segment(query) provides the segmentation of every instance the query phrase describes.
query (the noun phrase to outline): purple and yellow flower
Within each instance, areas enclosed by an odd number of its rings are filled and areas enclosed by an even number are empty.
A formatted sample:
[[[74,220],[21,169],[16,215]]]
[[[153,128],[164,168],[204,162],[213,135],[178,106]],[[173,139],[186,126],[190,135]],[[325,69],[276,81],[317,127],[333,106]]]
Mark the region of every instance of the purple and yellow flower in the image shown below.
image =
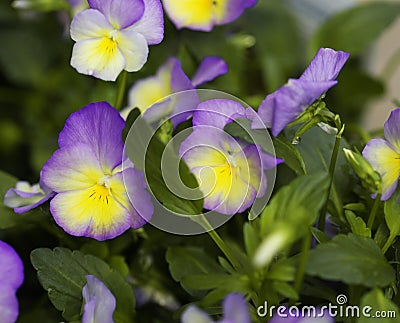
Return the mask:
[[[156,103],[168,96],[174,93],[194,89],[200,85],[213,80],[217,77],[227,73],[228,67],[224,60],[218,57],[211,56],[204,58],[191,81],[183,70],[180,61],[173,57],[169,58],[158,70],[156,75],[143,79],[135,83],[129,91],[128,96],[128,106],[121,113],[125,119],[129,113],[134,107],[138,107],[144,114],[143,117],[149,121],[152,122],[179,110],[180,110],[180,102],[170,102],[164,101],[157,105]],[[197,103],[197,95],[192,101]],[[182,110],[189,107],[185,104]],[[188,97],[193,97],[189,92]]]
[[[153,212],[153,206],[151,202],[149,193],[146,191],[144,177],[140,171],[132,167],[122,169],[123,155],[123,148],[122,131],[125,127],[125,123],[117,111],[105,102],[91,104],[74,113],[68,118],[64,127],[59,136],[58,142],[60,147],[46,163],[42,170],[42,181],[51,189],[57,193],[50,203],[50,210],[56,222],[70,235],[91,237],[100,240],[111,239],[121,234],[129,228],[139,228],[149,221]],[[141,201],[134,203],[135,207],[131,201]]]
[[[193,305],[188,306],[186,310],[182,313],[181,322],[184,323],[251,323],[251,321],[247,303],[241,294],[232,293],[227,295],[223,302],[223,316],[221,320],[217,321],[213,321],[211,317],[204,311]]]
[[[247,116],[248,111],[239,103],[231,100],[216,99],[201,102],[193,114],[193,131],[181,144],[179,154],[197,179],[201,190],[204,196],[204,208],[228,215],[242,212],[251,206],[255,199],[264,195],[267,185],[264,170],[273,168],[281,161],[265,153],[256,145],[237,140],[223,131],[224,126],[235,118]]]
[[[35,208],[44,203],[54,196],[54,192],[41,182],[36,184],[32,185],[25,181],[18,181],[15,188],[12,188],[7,191],[4,197],[4,205],[11,208],[14,208],[14,212],[21,214],[29,211]]]
[[[244,11],[244,10],[253,6],[257,3],[257,0],[163,0],[164,7],[169,17],[178,29],[186,28],[203,31],[211,31],[215,25],[222,25],[227,24],[237,19]]]
[[[90,9],[85,10],[77,14],[72,21],[70,30],[72,39],[76,42],[73,48],[71,64],[80,74],[92,75],[105,81],[114,81],[123,69],[130,72],[139,71],[147,60],[148,52],[148,46],[160,43],[163,38],[164,27],[162,6],[159,0],[89,0]]]
[[[84,301],[84,311],[82,319],[82,323],[114,323],[113,316],[116,306],[116,300],[114,296],[104,283],[92,275],[86,275],[87,284],[82,288],[82,293]]]
[[[0,240],[0,284],[1,288],[0,295],[0,311],[1,315],[0,320],[3,323],[13,323],[17,321],[19,310],[18,300],[16,296],[17,289],[22,285],[24,278],[24,270],[22,261],[17,253],[11,246]]]
[[[396,109],[397,110],[392,111],[384,126],[385,139],[373,139],[367,144],[362,153],[364,157],[381,176],[381,200],[385,201],[391,197],[397,186],[400,175],[400,108]]]
[[[277,136],[288,124],[297,119],[298,116],[304,112],[304,110],[317,100],[327,91],[337,83],[336,79],[340,71],[349,57],[348,53],[327,48],[321,48],[318,52],[302,75],[297,79],[289,79],[288,83],[266,97],[258,109],[258,113],[267,128],[271,128],[273,136]]]

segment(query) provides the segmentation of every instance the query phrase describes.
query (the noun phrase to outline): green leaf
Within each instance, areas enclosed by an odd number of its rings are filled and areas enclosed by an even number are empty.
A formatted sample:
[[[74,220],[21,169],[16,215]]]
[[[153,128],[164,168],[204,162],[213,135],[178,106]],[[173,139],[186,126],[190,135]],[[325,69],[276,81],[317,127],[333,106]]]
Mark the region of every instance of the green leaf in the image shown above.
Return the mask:
[[[277,291],[277,293],[285,297],[285,298],[294,299],[299,299],[299,296],[295,289],[290,284],[282,282],[277,281],[273,281],[272,284],[273,289]]]
[[[357,6],[345,11],[340,12],[333,16],[320,27],[312,38],[310,45],[311,52],[314,53],[321,47],[331,47],[335,49],[349,52],[353,55],[357,55],[365,51],[372,42],[397,18],[400,13],[400,5],[397,3],[381,2],[372,2]]]
[[[385,219],[388,227],[390,231],[390,235],[395,236],[400,235],[400,205],[399,203],[400,193],[398,190],[389,200],[385,202],[384,207]]]
[[[310,252],[309,259],[306,270],[307,274],[330,280],[338,280],[353,285],[363,285],[369,287],[381,287],[389,285],[395,278],[395,274],[393,269],[389,264],[378,246],[372,239],[359,236],[351,233],[348,235],[339,234],[330,241],[319,245]]]
[[[260,240],[257,234],[257,232],[251,223],[245,223],[243,227],[243,229],[244,241],[247,255],[252,256],[260,242]]]
[[[82,296],[82,289],[86,282],[85,275],[93,275],[102,281],[110,290],[116,298],[117,302],[117,306],[114,315],[114,319],[116,323],[125,323],[132,322],[135,312],[135,301],[133,290],[118,271],[112,269],[103,261],[91,255],[85,255],[80,252],[58,247],[53,250],[45,248],[36,249],[31,252],[31,261],[37,272],[38,278],[44,289],[48,291],[49,298],[55,307],[62,312],[63,316],[66,320],[77,320],[80,316],[83,301]]]
[[[371,291],[363,296],[361,300],[360,308],[364,310],[368,316],[362,315],[358,318],[357,323],[379,323],[383,322],[388,323],[399,323],[400,312],[398,306],[384,296],[383,292],[379,289],[376,288]],[[379,316],[376,315],[379,310]]]
[[[248,277],[237,274],[229,275],[231,274],[197,274],[195,275],[189,275],[184,277],[182,281],[187,286],[192,289],[199,290],[207,290],[219,288],[219,289],[224,288],[230,291],[237,292],[248,293],[248,283],[249,285]]]
[[[351,230],[354,234],[364,237],[371,238],[371,229],[367,227],[365,222],[364,221],[361,217],[357,217],[355,213],[351,211],[347,210],[345,210],[345,216],[349,224],[350,224]]]
[[[317,241],[318,243],[322,243],[327,242],[331,240],[332,239],[328,236],[322,231],[314,227],[311,227],[310,229],[314,237]]]

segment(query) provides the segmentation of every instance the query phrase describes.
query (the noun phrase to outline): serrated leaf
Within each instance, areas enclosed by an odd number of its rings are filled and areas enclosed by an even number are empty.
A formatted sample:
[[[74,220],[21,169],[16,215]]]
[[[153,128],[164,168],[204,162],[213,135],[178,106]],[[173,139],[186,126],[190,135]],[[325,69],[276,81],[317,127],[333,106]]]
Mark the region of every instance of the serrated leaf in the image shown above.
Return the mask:
[[[37,272],[38,278],[41,284],[48,292],[49,298],[55,307],[62,312],[64,318],[68,320],[74,320],[79,319],[82,305],[82,289],[86,282],[85,276],[90,274],[95,276],[107,286],[116,298],[117,302],[117,306],[114,315],[115,322],[125,323],[132,322],[135,311],[135,301],[133,290],[118,271],[112,269],[103,261],[91,255],[85,255],[78,251],[74,251],[64,248],[57,247],[53,250],[45,248],[36,249],[31,252],[31,261]]]
[[[389,285],[395,278],[395,274],[393,269],[387,261],[378,245],[372,239],[359,236],[351,233],[348,235],[339,234],[330,241],[326,243],[320,244],[313,250],[310,253],[306,271],[308,275],[320,277],[324,279],[341,281],[351,285],[363,285],[369,287],[381,287]]]
[[[365,311],[368,316],[362,315],[357,319],[357,323],[379,323],[383,322],[388,323],[398,323],[399,321],[400,314],[398,306],[384,296],[383,292],[379,289],[375,288],[375,289],[364,295],[361,300],[360,309],[371,309]],[[379,311],[379,316],[375,315]]]
[[[349,224],[350,224],[351,230],[354,234],[365,237],[370,238],[371,238],[371,229],[366,226],[366,224],[362,218],[355,216],[357,215],[353,212],[348,210],[345,211],[345,216]]]

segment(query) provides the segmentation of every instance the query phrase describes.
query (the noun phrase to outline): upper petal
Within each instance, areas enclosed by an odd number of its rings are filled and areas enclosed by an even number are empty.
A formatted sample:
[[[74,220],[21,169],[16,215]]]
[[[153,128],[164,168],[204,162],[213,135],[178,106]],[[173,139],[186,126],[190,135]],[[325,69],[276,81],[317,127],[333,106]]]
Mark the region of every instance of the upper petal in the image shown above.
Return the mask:
[[[124,68],[126,63],[124,56],[113,39],[106,36],[105,37],[88,39],[78,41],[73,47],[72,55],[70,64],[81,74],[90,75],[106,81],[115,81]]]
[[[82,319],[82,323],[90,323],[94,322],[99,323],[113,323],[113,314],[115,310],[116,306],[116,300],[114,296],[103,282],[98,279],[92,275],[86,275],[87,284],[82,288],[82,294],[85,302],[84,311]]]
[[[123,148],[122,131],[125,126],[125,122],[120,116],[117,110],[112,107],[106,102],[97,102],[88,105],[78,111],[71,114],[67,120],[62,131],[60,132],[58,142],[61,148],[67,146],[79,143],[83,143],[89,146],[97,158],[105,172],[110,172],[121,163],[122,159]]]
[[[203,59],[195,74],[192,79],[192,83],[194,87],[196,87],[202,84],[213,80],[219,76],[226,74],[228,71],[228,66],[224,60],[219,57],[211,56]]]
[[[160,0],[144,0],[145,9],[143,15],[140,20],[133,24],[130,28],[141,34],[146,38],[148,45],[152,45],[159,44],[163,40],[164,36],[164,16]]]
[[[70,30],[71,37],[74,41],[78,41],[88,39],[103,37],[107,36],[113,29],[112,25],[108,21],[104,15],[100,11],[93,9],[87,9],[77,14],[73,19],[71,23]]]
[[[385,137],[398,153],[400,153],[400,108],[399,108],[392,111],[388,119],[385,123],[384,128]]]
[[[349,53],[341,51],[336,51],[330,48],[321,48],[310,63],[300,78],[300,79],[317,82],[323,82],[332,81],[336,79],[340,71],[349,57]]]
[[[382,195],[381,199],[386,200],[390,198],[397,186],[397,184],[400,174],[400,154],[396,152],[390,144],[386,141],[382,139],[372,139],[365,147],[362,153],[365,159],[367,159],[376,171],[381,175],[382,181]]]
[[[114,27],[117,29],[122,29],[130,26],[141,18],[143,15],[145,7],[143,0],[87,0],[91,8],[96,9],[103,13]]]
[[[118,33],[117,41],[119,50],[121,51],[125,59],[125,65],[124,69],[129,72],[134,72],[140,70],[146,62],[147,60],[149,50],[148,47],[147,42],[143,35],[140,34],[133,30],[124,30]]]
[[[11,246],[4,242],[0,240],[0,283],[2,287],[9,286],[15,291],[20,287],[24,279],[24,269],[23,264],[21,259],[15,250]]]
[[[78,143],[73,146],[67,146],[57,150],[45,164],[42,170],[42,179],[45,184],[57,193],[66,191],[84,189],[88,188],[96,184],[105,175],[95,154],[87,144]]]

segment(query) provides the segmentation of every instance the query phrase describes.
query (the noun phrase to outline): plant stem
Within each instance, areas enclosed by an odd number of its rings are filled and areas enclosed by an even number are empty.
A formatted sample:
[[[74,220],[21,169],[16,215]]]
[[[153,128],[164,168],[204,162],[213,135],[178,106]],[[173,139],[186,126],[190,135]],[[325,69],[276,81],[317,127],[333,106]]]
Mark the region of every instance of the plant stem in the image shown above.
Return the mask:
[[[374,223],[376,216],[378,208],[379,208],[381,195],[379,194],[378,194],[375,199],[372,210],[371,211],[368,219],[367,226],[369,228],[372,230],[372,227]]]
[[[124,69],[120,75],[118,79],[118,84],[117,95],[114,107],[118,110],[120,110],[122,107],[126,86],[127,77],[127,73]]]
[[[297,293],[299,294],[303,283],[305,272],[312,241],[312,233],[309,229],[306,235],[303,239],[301,254],[299,264],[294,283],[294,287]]]
[[[382,252],[385,254],[388,250],[390,246],[391,246],[393,242],[396,237],[396,235],[394,234],[390,234],[387,241],[386,242],[382,249]]]
[[[219,235],[214,229],[204,215],[198,215],[200,216],[193,217],[193,220],[202,226],[227,258],[235,269],[239,268],[240,267],[239,263],[232,253],[228,246],[225,243]]]
[[[344,129],[344,126],[340,131],[338,128],[338,133],[336,136],[336,138],[333,151],[332,152],[329,169],[329,172],[330,180],[328,189],[327,194],[326,202],[321,212],[319,220],[318,228],[322,231],[324,231],[325,225],[325,219],[328,207],[329,202],[329,198],[331,190],[333,184],[334,174],[336,164],[341,140],[341,135]]]

